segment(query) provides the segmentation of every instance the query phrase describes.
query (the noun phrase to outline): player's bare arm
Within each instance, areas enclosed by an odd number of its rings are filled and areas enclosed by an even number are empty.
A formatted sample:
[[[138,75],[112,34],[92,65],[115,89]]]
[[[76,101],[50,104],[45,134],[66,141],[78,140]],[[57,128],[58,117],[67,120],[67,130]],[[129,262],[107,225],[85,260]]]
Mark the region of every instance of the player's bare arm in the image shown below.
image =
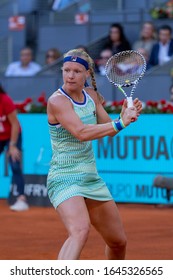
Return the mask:
[[[98,125],[86,125],[82,123],[82,122],[74,110],[72,104],[67,98],[62,95],[57,95],[59,96],[54,96],[49,99],[48,102],[48,121],[51,123],[61,123],[62,126],[66,129],[75,137],[81,141],[86,141],[95,139],[100,138],[113,133],[116,134],[111,123],[111,122],[106,124]]]
[[[85,141],[92,140],[104,137],[105,136],[109,136],[116,135],[117,133],[114,129],[112,125],[111,121],[108,123],[96,125],[84,125],[78,116],[73,109],[73,107],[70,101],[65,97],[61,95],[57,95],[49,99],[48,104],[48,119],[50,123],[54,122],[55,123],[59,122],[66,129],[74,136],[81,141]],[[134,108],[128,108],[129,114],[125,116],[125,125],[127,125],[131,122],[131,118],[136,116],[136,112],[132,109]]]
[[[96,107],[97,123],[100,124],[108,123],[112,121],[112,120],[108,114],[105,110],[99,99],[97,92],[95,91],[91,88],[87,88],[87,92],[91,97],[94,100]],[[139,116],[142,109],[142,104],[139,100],[137,97],[134,101],[134,106],[137,112],[137,115],[134,120],[137,120],[137,117],[138,115]],[[121,117],[124,118],[125,111],[127,108],[127,101],[125,98],[122,108],[121,113]],[[112,133],[112,134],[108,136],[113,136],[116,134]]]

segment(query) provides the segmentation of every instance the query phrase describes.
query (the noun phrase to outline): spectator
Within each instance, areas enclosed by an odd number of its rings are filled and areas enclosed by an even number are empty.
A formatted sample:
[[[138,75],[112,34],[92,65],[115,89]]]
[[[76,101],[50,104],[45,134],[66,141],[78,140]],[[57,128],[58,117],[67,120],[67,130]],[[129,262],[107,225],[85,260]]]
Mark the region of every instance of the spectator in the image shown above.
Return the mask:
[[[46,53],[46,58],[45,62],[47,66],[48,65],[51,64],[59,58],[61,57],[61,54],[59,50],[55,48],[50,48]]]
[[[145,49],[149,56],[150,54],[153,46],[156,42],[156,35],[155,28],[153,24],[154,23],[149,22],[145,22],[142,27],[141,32],[141,34],[140,39],[136,41],[133,45],[133,49],[136,50],[140,48],[141,49]]]
[[[17,200],[10,208],[11,210],[16,211],[21,211],[28,210],[29,207],[26,201],[26,198],[24,194],[24,180],[22,172],[21,163],[21,149],[22,143],[21,128],[19,122],[17,118],[15,106],[12,100],[5,92],[0,84],[0,153],[1,155],[5,148],[7,149],[9,158],[9,162],[12,170],[13,177],[13,181],[17,186],[18,196]]]
[[[149,61],[149,65],[154,66],[158,65],[162,65],[163,63],[168,62],[173,54],[173,39],[171,38],[172,32],[172,30],[170,26],[168,25],[164,25],[160,27],[158,34],[158,42],[155,44],[154,45],[152,49]]]
[[[144,57],[147,63],[149,59],[149,54],[145,48],[139,48],[135,50],[137,51],[144,56]]]
[[[170,102],[173,102],[173,83],[170,88]]]
[[[28,47],[26,47],[22,49],[20,53],[20,61],[13,62],[9,64],[5,73],[5,76],[32,76],[34,75],[41,70],[41,66],[35,62],[32,61],[33,57],[32,49]]]
[[[103,49],[100,54],[100,58],[96,61],[96,73],[97,71],[100,75],[104,76],[105,74],[105,67],[108,60],[113,54],[111,49]]]
[[[148,70],[150,68],[149,61],[149,54],[147,50],[148,49],[143,48],[139,48],[135,50],[137,51],[141,54],[142,54],[146,61],[146,69]]]
[[[124,33],[123,27],[118,23],[113,23],[110,28],[110,30],[108,40],[106,44],[104,45],[104,49],[111,49],[113,54],[115,54],[122,51],[130,50],[131,48],[131,46]]]

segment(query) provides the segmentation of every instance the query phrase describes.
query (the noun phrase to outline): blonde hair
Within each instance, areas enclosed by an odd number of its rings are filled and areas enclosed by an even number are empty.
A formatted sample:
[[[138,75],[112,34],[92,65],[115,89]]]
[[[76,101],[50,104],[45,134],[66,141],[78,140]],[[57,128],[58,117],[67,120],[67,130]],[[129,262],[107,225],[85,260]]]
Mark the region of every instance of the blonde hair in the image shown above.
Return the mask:
[[[152,29],[152,39],[156,40],[157,38],[157,36],[155,26],[153,23],[154,22],[149,21],[145,21],[147,22],[144,22],[141,28],[140,37],[143,41],[144,38],[142,34],[143,32],[143,30],[145,25],[150,25]]]
[[[90,75],[91,81],[92,86],[95,91],[96,91],[100,101],[103,102],[104,100],[103,96],[99,93],[98,94],[96,81],[95,77],[95,73],[94,71],[95,65],[93,59],[90,57],[88,53],[83,50],[79,49],[73,49],[71,50],[70,50],[66,53],[64,54],[64,58],[68,56],[76,56],[82,58],[87,61],[89,68]]]

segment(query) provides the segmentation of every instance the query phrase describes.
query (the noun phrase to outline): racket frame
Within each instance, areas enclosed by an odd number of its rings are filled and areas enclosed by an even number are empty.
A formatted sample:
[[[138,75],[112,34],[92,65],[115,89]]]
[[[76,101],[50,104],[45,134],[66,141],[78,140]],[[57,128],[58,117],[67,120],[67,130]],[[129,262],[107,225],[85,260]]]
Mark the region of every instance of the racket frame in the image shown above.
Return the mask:
[[[106,64],[105,69],[106,76],[110,83],[112,84],[120,90],[124,95],[127,100],[128,108],[133,106],[133,95],[137,85],[144,75],[146,71],[146,61],[143,55],[137,51],[133,50],[126,50],[128,51],[123,51],[116,54],[109,58]],[[128,83],[120,84],[118,84],[111,80],[107,72],[107,69],[109,65],[110,61],[111,61],[115,58],[119,56],[124,56],[128,54],[134,54],[134,53],[140,56],[143,62],[143,67],[141,73],[138,78],[135,81],[131,82],[130,83],[128,79]],[[128,86],[132,86],[131,93],[130,91],[130,96],[128,96],[124,89],[121,87],[130,87]]]

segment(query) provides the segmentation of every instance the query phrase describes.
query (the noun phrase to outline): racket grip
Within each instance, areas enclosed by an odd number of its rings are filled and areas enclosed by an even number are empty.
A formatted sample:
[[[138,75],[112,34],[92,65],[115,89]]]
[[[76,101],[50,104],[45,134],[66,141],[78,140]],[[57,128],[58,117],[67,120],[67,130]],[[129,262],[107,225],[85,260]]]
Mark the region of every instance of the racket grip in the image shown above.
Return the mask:
[[[132,97],[127,97],[127,102],[128,108],[133,107],[133,101]]]

